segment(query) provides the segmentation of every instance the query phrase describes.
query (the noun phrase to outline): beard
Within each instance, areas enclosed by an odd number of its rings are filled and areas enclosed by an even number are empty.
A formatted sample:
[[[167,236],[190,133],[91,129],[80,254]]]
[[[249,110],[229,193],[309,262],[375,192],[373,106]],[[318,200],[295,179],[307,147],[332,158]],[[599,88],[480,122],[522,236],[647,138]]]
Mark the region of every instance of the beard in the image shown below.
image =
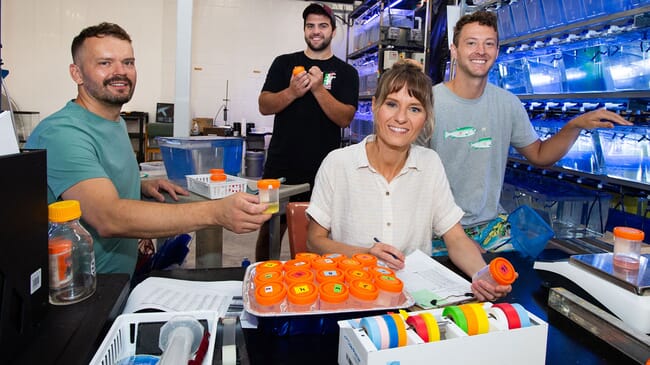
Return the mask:
[[[305,41],[309,49],[316,52],[321,51],[329,47],[330,44],[332,40],[332,37],[323,37],[323,40],[320,46],[315,46],[313,45],[308,37],[305,37]]]
[[[117,76],[104,80],[101,85],[100,85],[91,81],[85,81],[84,85],[89,95],[90,95],[96,99],[110,105],[121,106],[131,100],[134,92],[133,82],[127,76]],[[128,84],[128,92],[124,93],[113,93],[108,90],[109,84],[118,81]]]

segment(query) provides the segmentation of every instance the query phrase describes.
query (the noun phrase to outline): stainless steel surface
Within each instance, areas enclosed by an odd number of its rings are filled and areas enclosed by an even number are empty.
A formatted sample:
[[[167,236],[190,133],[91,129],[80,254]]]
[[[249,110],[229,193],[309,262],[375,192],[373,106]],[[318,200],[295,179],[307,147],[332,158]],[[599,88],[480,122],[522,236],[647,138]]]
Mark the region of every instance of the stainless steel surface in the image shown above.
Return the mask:
[[[598,254],[575,255],[570,257],[569,262],[582,268],[598,277],[613,283],[638,295],[645,296],[650,294],[650,270],[647,270],[648,262],[650,255],[641,255],[641,262],[638,270],[628,270],[620,269],[613,265],[613,253],[602,253]]]
[[[630,327],[617,318],[584,300],[578,296],[563,288],[552,288],[549,292],[548,303],[549,306],[578,325],[605,341],[639,363],[644,364],[650,357],[650,336],[642,333]]]

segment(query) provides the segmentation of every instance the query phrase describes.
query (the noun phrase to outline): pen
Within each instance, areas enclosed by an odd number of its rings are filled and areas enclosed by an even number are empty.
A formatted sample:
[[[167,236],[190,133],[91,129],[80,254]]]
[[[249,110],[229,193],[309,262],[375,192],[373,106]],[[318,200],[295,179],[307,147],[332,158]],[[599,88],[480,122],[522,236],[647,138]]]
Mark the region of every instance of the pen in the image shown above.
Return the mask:
[[[373,239],[376,243],[380,243],[381,242],[377,237],[373,237]],[[394,259],[398,259],[394,254],[390,253],[389,253]]]

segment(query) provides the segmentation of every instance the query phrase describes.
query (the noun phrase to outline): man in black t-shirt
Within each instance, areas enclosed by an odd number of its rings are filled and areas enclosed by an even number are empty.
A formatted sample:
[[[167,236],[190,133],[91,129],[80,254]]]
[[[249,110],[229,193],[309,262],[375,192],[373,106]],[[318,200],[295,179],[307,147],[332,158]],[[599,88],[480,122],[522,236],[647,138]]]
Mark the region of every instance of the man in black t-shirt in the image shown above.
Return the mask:
[[[273,132],[268,151],[263,178],[286,177],[286,184],[309,183],[313,188],[314,178],[322,160],[331,151],[341,146],[341,129],[350,125],[357,107],[359,85],[358,72],[352,67],[332,54],[331,41],[335,34],[336,24],[332,10],[327,5],[312,3],[303,10],[304,28],[304,36],[307,46],[304,51],[278,56],[273,62],[258,100],[260,113],[264,115],[275,114]],[[256,261],[269,259],[269,228],[268,222],[260,228],[256,249]],[[292,197],[291,201],[309,201],[310,192]],[[285,232],[286,226],[283,220],[281,234]],[[293,71],[298,66],[302,66],[304,70]]]

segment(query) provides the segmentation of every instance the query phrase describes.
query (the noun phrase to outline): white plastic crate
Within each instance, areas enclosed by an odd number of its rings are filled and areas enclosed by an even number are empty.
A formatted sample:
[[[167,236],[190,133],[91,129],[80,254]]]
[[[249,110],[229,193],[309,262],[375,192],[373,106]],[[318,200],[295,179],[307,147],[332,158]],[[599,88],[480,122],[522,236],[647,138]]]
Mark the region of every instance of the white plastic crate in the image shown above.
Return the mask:
[[[210,199],[219,199],[238,192],[246,192],[247,180],[229,175],[227,175],[227,180],[224,182],[214,182],[210,181],[210,174],[201,174],[199,175],[186,175],[188,190],[195,193]]]
[[[210,334],[209,341],[209,346],[202,363],[204,365],[212,364],[213,353],[217,336],[218,320],[216,311],[190,311],[186,312],[166,312],[123,314],[117,317],[96,353],[90,362],[90,365],[117,365],[123,359],[135,355],[139,332],[139,325],[145,323],[165,322],[176,316],[183,315],[191,316],[200,321],[205,319],[208,324],[208,330]],[[157,335],[154,342],[158,343]]]

